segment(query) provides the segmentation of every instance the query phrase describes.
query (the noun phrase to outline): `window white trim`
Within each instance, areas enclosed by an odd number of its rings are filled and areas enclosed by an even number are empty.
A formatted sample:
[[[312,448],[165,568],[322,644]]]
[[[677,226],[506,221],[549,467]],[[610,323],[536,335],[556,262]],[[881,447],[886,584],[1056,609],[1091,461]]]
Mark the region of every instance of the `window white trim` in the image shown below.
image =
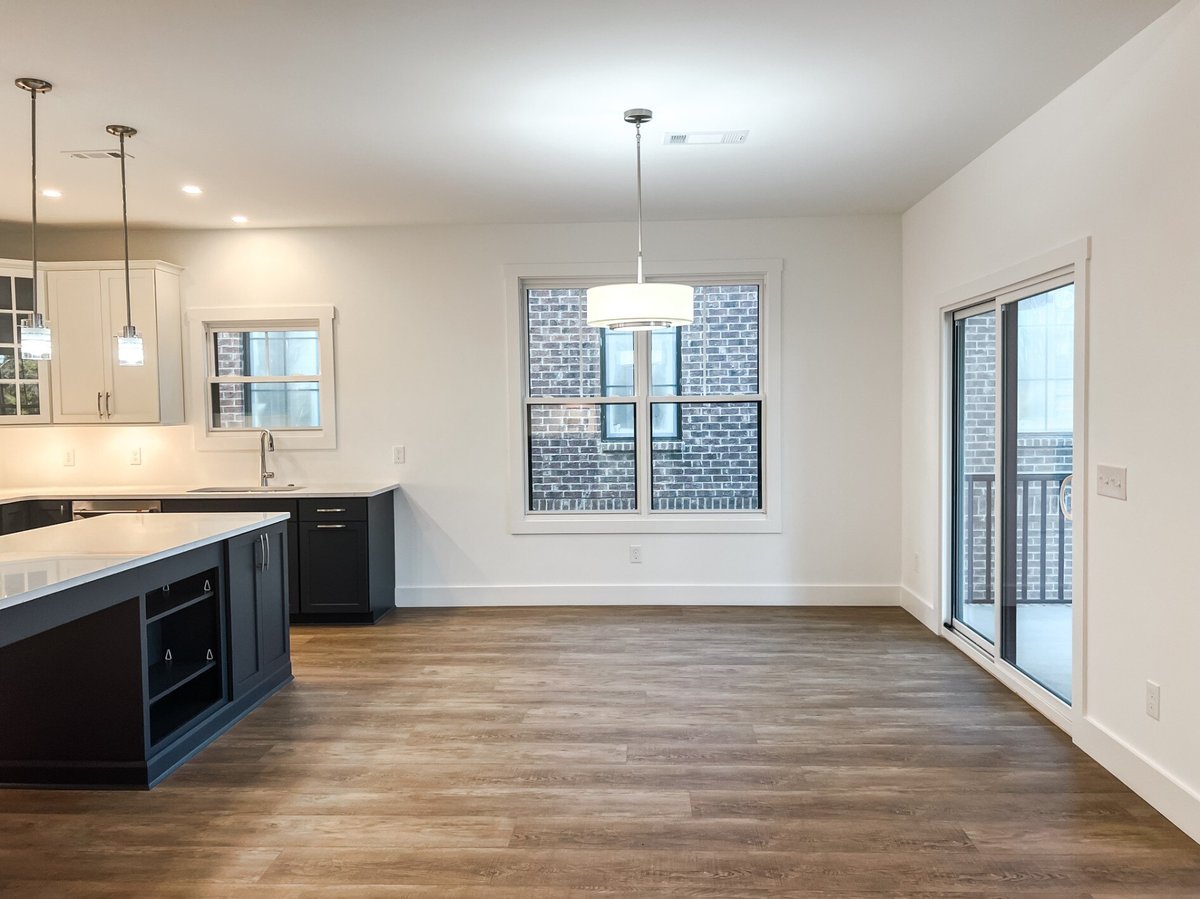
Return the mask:
[[[269,307],[196,308],[187,311],[189,358],[189,394],[193,410],[198,417],[194,424],[196,449],[204,451],[257,451],[259,430],[222,432],[211,428],[208,359],[208,333],[222,327],[243,330],[253,324],[265,330],[282,329],[299,326],[310,328],[314,322],[319,333],[320,370],[317,376],[305,376],[299,380],[319,382],[321,427],[316,429],[273,430],[277,449],[336,449],[336,400],[334,334],[335,306],[314,306],[292,307]]]
[[[637,513],[535,513],[527,511],[528,476],[526,456],[524,293],[528,285],[545,286],[549,280],[559,287],[584,287],[633,279],[634,273],[628,263],[562,263],[505,265],[508,369],[510,531],[515,534],[778,533],[782,531],[782,405],[779,394],[781,367],[782,259],[739,259],[731,260],[647,262],[645,268],[647,278],[714,283],[760,282],[760,394],[735,398],[740,401],[761,401],[760,433],[762,510],[751,512],[649,512],[642,502]],[[584,398],[585,403],[630,401],[626,398]],[[704,402],[706,397],[670,398]]]

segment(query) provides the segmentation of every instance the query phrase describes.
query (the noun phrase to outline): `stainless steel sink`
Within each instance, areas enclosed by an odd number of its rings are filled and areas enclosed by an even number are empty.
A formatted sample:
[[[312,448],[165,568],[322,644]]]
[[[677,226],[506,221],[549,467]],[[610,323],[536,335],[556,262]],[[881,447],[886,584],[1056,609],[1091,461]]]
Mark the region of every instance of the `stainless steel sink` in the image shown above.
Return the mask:
[[[252,494],[286,492],[302,489],[300,485],[281,485],[264,487],[258,486],[213,486],[190,489],[188,493],[248,493]]]

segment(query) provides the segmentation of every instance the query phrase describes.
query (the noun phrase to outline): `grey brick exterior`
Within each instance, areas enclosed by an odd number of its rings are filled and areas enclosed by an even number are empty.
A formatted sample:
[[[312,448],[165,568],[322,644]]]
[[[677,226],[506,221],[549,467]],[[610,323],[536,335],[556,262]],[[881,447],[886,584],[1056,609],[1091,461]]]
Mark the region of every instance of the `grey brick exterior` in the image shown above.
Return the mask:
[[[682,406],[680,438],[652,442],[652,509],[660,511],[761,509],[759,408],[757,403],[695,403]],[[531,511],[636,511],[635,448],[632,440],[603,440],[599,406],[574,403],[570,406],[532,405],[529,414],[529,463],[531,488],[528,506]],[[759,388],[759,298],[757,285],[696,287],[696,319],[682,331],[680,346],[680,394],[689,396],[756,394]],[[530,397],[590,398],[601,395],[601,331],[586,326],[586,292],[582,289],[527,290],[528,391]]]

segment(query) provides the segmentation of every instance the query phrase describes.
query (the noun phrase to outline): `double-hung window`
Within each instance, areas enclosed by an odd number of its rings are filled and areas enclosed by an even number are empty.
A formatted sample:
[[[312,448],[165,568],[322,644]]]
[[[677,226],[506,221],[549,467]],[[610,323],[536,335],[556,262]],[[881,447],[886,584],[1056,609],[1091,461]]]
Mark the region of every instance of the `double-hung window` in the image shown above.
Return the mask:
[[[241,432],[269,429],[293,448],[334,446],[332,306],[285,310],[198,310],[191,315],[194,350],[198,348],[204,361],[203,400],[205,411],[205,435],[210,444],[226,445]]]
[[[518,280],[521,362],[521,494],[517,531],[736,530],[766,530],[767,498],[766,444],[768,435],[766,340],[768,285],[778,284],[778,267],[772,271],[741,275],[712,272],[671,278],[694,285],[695,319],[686,327],[635,332],[607,331],[586,325],[586,289],[602,279],[522,277]]]

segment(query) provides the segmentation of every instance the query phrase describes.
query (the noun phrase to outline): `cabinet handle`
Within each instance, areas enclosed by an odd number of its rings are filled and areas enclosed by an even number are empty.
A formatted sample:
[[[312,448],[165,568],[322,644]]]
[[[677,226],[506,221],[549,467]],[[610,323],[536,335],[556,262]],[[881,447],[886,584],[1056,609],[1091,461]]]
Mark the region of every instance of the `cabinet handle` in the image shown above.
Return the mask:
[[[319,508],[315,510],[318,513],[345,513],[347,510],[344,508]]]
[[[97,409],[98,417],[103,418],[103,413],[101,404],[102,394],[101,392],[97,392]]]
[[[315,525],[319,529],[342,529],[348,526],[344,524],[322,524],[324,523]]]
[[[104,406],[105,404],[105,411],[106,417],[111,417],[111,412],[109,403],[111,394],[108,392],[106,392]]]
[[[270,568],[270,536],[264,533],[263,537],[266,561],[264,566],[265,570]]]

